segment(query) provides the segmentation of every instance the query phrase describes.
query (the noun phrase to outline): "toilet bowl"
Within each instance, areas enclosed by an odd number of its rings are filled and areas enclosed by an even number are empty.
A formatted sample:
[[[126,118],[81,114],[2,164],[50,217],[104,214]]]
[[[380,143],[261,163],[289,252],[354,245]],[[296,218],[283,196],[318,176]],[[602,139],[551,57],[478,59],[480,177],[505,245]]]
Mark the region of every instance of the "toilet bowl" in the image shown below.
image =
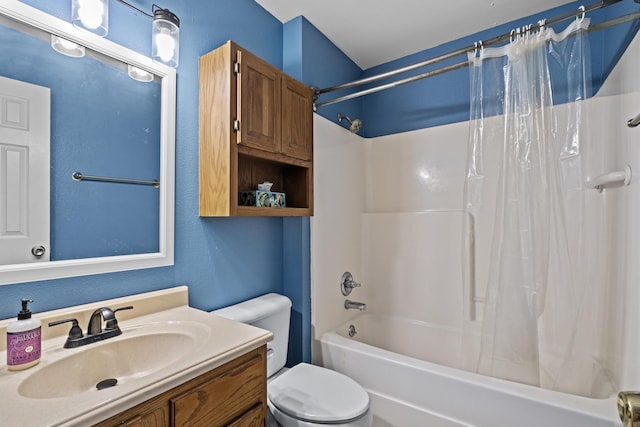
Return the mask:
[[[299,363],[268,383],[268,403],[271,413],[279,425],[286,427],[315,426],[326,424],[342,426],[358,426],[367,427],[371,425],[371,415],[369,409],[369,397],[365,390],[356,382],[343,374],[324,368],[305,363]]]
[[[287,352],[291,302],[287,297],[272,293],[214,311],[213,314],[232,319],[271,331],[274,336],[273,342],[267,344],[267,398],[269,410],[269,425],[288,427],[312,427],[326,425],[333,427],[370,427],[372,423],[369,395],[356,381],[338,372],[306,363],[301,363],[291,368],[284,368]]]

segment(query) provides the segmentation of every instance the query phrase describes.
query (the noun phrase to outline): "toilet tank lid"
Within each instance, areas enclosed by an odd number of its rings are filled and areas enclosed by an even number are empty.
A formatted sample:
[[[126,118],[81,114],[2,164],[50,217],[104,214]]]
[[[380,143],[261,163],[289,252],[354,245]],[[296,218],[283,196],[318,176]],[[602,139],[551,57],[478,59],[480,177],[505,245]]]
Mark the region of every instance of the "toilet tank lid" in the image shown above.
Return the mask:
[[[289,310],[292,304],[290,300],[285,296],[274,293],[269,293],[240,303],[212,311],[213,314],[217,315],[237,321],[245,323],[253,323],[282,310]]]

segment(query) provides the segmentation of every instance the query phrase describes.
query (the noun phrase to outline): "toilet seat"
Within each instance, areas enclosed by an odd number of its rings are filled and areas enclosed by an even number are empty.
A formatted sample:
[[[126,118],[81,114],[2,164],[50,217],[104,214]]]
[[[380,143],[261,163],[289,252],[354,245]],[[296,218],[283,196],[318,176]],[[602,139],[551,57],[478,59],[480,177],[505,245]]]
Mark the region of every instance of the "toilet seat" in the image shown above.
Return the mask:
[[[298,420],[314,423],[325,424],[334,424],[354,420],[365,414],[369,408],[369,397],[367,393],[360,385],[350,378],[335,371],[305,363],[300,363],[282,374],[269,383],[268,390],[268,397],[272,405],[285,414]]]

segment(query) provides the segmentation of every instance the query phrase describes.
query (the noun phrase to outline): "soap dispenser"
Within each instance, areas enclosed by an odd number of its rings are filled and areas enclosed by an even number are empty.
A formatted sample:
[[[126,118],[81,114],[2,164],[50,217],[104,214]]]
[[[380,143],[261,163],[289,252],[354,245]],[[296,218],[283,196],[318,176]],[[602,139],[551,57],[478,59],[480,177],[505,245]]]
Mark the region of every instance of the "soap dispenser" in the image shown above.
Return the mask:
[[[10,323],[7,327],[7,368],[11,371],[27,369],[39,363],[41,355],[41,322],[38,318],[33,318],[27,304],[34,301],[27,299],[22,299],[22,309],[17,316],[17,321]]]

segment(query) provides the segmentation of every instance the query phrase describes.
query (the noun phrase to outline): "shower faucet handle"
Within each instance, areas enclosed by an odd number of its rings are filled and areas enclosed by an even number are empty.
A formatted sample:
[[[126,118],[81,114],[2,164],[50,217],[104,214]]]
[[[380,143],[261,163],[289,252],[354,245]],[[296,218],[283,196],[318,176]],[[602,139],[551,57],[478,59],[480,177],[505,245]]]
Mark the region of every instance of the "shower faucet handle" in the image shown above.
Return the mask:
[[[341,292],[343,296],[348,296],[354,288],[362,286],[361,284],[354,281],[352,274],[349,272],[345,272],[342,276],[341,280],[340,285]]]

